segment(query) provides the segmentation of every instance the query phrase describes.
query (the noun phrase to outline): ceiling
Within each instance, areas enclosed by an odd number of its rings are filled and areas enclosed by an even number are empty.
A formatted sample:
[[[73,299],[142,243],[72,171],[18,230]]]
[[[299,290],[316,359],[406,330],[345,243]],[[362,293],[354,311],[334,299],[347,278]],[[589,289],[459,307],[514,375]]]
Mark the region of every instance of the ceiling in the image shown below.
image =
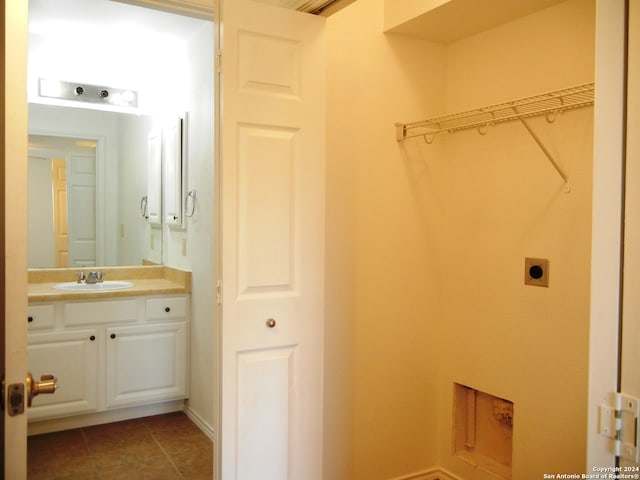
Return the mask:
[[[29,0],[29,34],[43,35],[49,37],[69,36],[74,35],[80,42],[84,36],[100,37],[112,37],[135,32],[135,36],[142,37],[149,35],[173,36],[183,38],[195,30],[202,20],[186,16],[171,14],[156,10],[105,0]]]
[[[483,31],[565,1],[560,0],[450,0],[413,18],[387,29],[387,32],[408,35],[421,38],[440,43],[448,44]]]

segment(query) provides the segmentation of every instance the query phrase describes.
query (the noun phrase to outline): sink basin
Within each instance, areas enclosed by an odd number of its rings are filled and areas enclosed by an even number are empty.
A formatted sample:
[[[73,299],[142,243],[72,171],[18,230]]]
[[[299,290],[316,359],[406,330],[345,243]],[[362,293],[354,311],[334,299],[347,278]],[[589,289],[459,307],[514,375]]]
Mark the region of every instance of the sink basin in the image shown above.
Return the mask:
[[[86,283],[68,282],[56,284],[52,287],[59,290],[85,292],[108,291],[126,289],[131,287],[135,284],[127,281],[103,281],[103,282],[91,284]]]

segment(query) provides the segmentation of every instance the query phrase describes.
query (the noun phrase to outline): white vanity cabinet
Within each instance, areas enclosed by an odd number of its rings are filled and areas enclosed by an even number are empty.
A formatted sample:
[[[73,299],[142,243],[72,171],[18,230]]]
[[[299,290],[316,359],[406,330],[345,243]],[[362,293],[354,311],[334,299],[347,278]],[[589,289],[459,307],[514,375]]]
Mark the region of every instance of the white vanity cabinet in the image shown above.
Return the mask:
[[[188,398],[188,347],[189,295],[129,297],[114,299],[78,301],[59,301],[46,304],[29,305],[29,366],[34,378],[39,379],[41,374],[55,374],[59,385],[55,394],[36,396],[29,411],[29,420],[41,420],[99,412]]]
[[[136,404],[157,400],[167,400],[185,398],[187,391],[187,355],[186,351],[187,341],[186,321],[187,307],[186,298],[155,298],[146,300],[146,325],[111,327],[107,329],[106,395],[108,407]]]

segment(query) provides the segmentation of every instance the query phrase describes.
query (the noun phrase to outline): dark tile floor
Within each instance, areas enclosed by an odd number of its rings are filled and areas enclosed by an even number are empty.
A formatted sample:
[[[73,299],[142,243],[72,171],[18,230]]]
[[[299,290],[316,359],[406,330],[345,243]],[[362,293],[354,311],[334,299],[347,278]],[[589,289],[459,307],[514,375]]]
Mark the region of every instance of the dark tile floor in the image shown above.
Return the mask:
[[[92,480],[178,480],[182,479],[197,480],[213,480],[213,453],[212,442],[181,412],[167,414],[102,425],[28,437],[28,480],[69,480],[73,479]]]

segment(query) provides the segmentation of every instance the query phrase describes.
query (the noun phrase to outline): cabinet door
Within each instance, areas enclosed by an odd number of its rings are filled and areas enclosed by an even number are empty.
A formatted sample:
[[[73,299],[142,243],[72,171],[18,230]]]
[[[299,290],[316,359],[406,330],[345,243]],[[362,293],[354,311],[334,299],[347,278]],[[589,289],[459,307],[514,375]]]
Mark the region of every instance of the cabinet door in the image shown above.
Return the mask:
[[[187,382],[186,369],[187,363],[186,322],[166,323],[168,324],[108,328],[106,342],[106,407],[112,407],[139,404],[155,401],[173,400],[187,397]]]
[[[182,226],[183,162],[182,147],[183,131],[183,123],[181,118],[176,117],[172,125],[164,129],[162,133],[163,141],[163,210],[166,225],[173,226]]]
[[[162,166],[162,139],[160,131],[150,133],[148,140],[148,156],[147,163],[148,167],[147,180],[147,192],[145,216],[150,224],[155,225],[160,225],[162,221],[161,212]]]
[[[88,412],[96,410],[98,406],[98,333],[96,329],[85,329],[77,331],[60,333],[42,333],[30,335],[28,348],[29,368],[35,379],[39,379],[42,374],[54,374],[58,380],[58,388],[54,394],[41,395],[34,398],[32,406],[28,411],[29,420],[50,418]]]

